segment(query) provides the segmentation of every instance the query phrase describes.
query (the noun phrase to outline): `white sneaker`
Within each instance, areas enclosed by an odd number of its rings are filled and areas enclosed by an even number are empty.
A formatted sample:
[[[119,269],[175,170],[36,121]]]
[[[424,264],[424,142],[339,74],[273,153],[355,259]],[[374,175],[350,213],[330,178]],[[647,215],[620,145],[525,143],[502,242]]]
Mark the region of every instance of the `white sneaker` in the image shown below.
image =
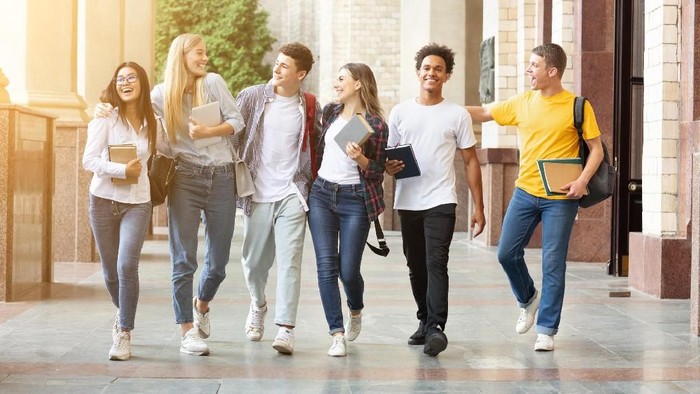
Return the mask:
[[[130,332],[119,329],[114,337],[113,344],[109,352],[109,360],[117,360],[124,361],[130,359],[131,354]]]
[[[252,341],[260,341],[263,335],[264,331],[264,320],[268,309],[266,304],[262,308],[257,308],[253,302],[251,302],[249,313],[246,320],[245,331],[248,338]]]
[[[277,335],[272,345],[274,349],[281,353],[286,354],[292,354],[294,348],[295,340],[294,335],[292,330],[285,327],[280,327]]]
[[[535,293],[534,298],[528,306],[524,308],[520,308],[520,315],[518,320],[516,324],[516,333],[522,334],[527,333],[534,323],[536,314],[539,307],[540,301],[540,292],[536,290]]]
[[[346,339],[344,335],[333,335],[333,341],[331,346],[328,351],[328,355],[334,357],[342,357],[346,356],[346,343],[345,339]]]
[[[198,330],[200,338],[207,339],[210,335],[210,319],[209,321],[210,310],[203,314],[197,309],[196,305],[197,297],[193,297],[193,309],[194,325]]]
[[[115,319],[114,324],[112,328],[112,332],[113,342],[116,342],[118,333],[119,333],[119,311],[117,310]]]
[[[351,311],[349,314],[348,321],[346,322],[345,329],[345,336],[348,341],[354,341],[359,335],[361,331],[362,325],[362,315],[361,310],[357,315],[353,315]]]
[[[198,327],[194,327],[188,331],[184,335],[181,340],[181,345],[180,352],[191,355],[196,355],[201,356],[209,354],[209,349],[205,342],[200,338]]]
[[[554,345],[553,336],[548,335],[544,334],[538,334],[537,339],[534,346],[534,351],[554,351]]]

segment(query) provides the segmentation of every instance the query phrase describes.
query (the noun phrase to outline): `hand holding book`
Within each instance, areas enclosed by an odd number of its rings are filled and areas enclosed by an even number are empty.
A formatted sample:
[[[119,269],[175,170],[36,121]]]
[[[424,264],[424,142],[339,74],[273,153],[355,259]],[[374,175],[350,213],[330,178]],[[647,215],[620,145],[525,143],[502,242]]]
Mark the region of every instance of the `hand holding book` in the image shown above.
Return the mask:
[[[347,150],[348,142],[352,142],[358,145],[363,145],[374,132],[374,131],[366,120],[363,115],[358,113],[353,115],[344,127],[339,132],[334,139],[342,151],[349,155]]]
[[[559,158],[555,159],[542,159],[537,161],[538,167],[543,183],[545,190],[548,196],[561,195],[569,195],[570,184],[578,179],[582,171],[582,163],[580,158]],[[583,195],[588,194],[587,191]]]
[[[141,164],[137,157],[136,146],[132,144],[122,144],[120,145],[109,145],[108,150],[109,160],[112,162],[124,164],[126,165],[126,179],[116,178],[112,178],[112,182],[116,184],[136,184],[141,171]]]
[[[407,144],[405,145],[400,145],[393,147],[387,147],[385,150],[388,160],[392,161],[393,160],[399,161],[402,163],[393,163],[389,164],[389,162],[384,166],[388,174],[393,175],[398,179],[420,176],[421,172],[411,145]]]

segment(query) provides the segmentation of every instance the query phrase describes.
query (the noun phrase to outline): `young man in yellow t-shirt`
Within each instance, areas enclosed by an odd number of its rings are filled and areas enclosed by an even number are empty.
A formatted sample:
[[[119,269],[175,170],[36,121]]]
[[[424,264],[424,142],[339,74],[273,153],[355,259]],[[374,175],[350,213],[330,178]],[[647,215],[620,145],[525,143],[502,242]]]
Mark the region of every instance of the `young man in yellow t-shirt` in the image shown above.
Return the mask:
[[[554,347],[553,336],[558,332],[564,295],[566,260],[569,240],[578,208],[578,202],[603,158],[600,133],[592,107],[587,101],[584,110],[583,136],[590,150],[589,157],[580,177],[562,188],[562,195],[548,196],[546,192],[537,167],[537,160],[552,158],[578,158],[578,136],[573,120],[573,104],[576,96],[562,87],[561,80],[567,60],[564,50],[558,44],[545,44],[534,48],[526,71],[531,80],[532,90],[487,107],[475,106],[467,107],[474,121],[484,122],[494,120],[499,124],[517,126],[521,144],[519,170],[515,191],[507,209],[498,248],[498,258],[510,282],[512,290],[521,308],[515,331],[521,334],[526,333],[534,323],[537,314],[536,331],[538,335],[534,348],[538,351],[552,351]],[[541,292],[537,290],[524,260],[524,251],[537,225],[542,221],[542,268],[543,272]]]

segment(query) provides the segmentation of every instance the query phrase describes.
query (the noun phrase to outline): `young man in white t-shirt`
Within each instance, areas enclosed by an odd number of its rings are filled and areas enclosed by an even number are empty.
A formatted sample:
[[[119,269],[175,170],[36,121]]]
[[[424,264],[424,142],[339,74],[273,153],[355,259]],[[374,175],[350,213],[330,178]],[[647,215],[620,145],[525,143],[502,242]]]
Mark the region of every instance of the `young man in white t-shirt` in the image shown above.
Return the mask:
[[[293,329],[295,325],[300,289],[301,260],[306,226],[307,203],[312,179],[311,160],[311,136],[305,135],[307,106],[315,107],[314,132],[319,134],[321,110],[317,102],[309,103],[300,85],[310,71],[314,61],[311,51],[299,42],[281,45],[273,70],[273,77],[268,83],[249,87],[239,93],[237,101],[246,124],[244,131],[235,143],[241,158],[248,164],[255,186],[255,193],[251,196],[239,198],[238,203],[243,210],[243,241],[241,258],[244,274],[251,298],[251,304],[245,327],[246,334],[251,341],[259,341],[263,336],[265,316],[268,308],[265,293],[269,271],[276,260],[277,266],[276,314],[274,323],[280,327],[272,347],[281,353],[292,354],[295,343]]]
[[[406,256],[412,290],[417,307],[418,329],[409,339],[408,343],[412,345],[424,345],[424,353],[435,357],[447,347],[447,338],[444,333],[448,311],[448,296],[449,282],[447,266],[450,246],[456,221],[455,212],[457,201],[454,156],[457,151],[464,162],[466,179],[475,206],[470,226],[475,236],[483,230],[485,222],[480,165],[476,153],[476,142],[469,114],[464,107],[451,102],[442,96],[442,87],[450,78],[454,65],[454,51],[444,46],[432,43],[420,49],[415,56],[417,77],[420,85],[419,95],[394,107],[390,113],[388,146],[411,143],[422,175],[409,178],[397,179],[394,206],[398,211],[401,223],[404,255]],[[388,160],[385,167],[389,175],[394,175],[404,167],[402,161]]]

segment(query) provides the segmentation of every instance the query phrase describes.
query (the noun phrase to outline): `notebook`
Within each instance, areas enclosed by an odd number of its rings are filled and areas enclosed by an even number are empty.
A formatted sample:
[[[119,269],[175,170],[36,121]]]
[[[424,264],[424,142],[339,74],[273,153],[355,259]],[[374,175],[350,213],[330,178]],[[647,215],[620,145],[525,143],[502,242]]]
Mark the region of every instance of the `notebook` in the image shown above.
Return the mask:
[[[583,168],[581,158],[559,158],[557,159],[542,159],[537,161],[538,167],[543,183],[546,192],[548,196],[559,195],[564,195],[568,193],[560,188],[577,179],[580,175]]]
[[[385,148],[386,155],[388,160],[398,160],[403,161],[405,167],[400,171],[394,175],[395,178],[400,179],[418,176],[420,176],[421,172],[411,145],[409,143],[404,145],[398,145],[394,147],[389,147]]]
[[[108,151],[109,161],[117,163],[125,164],[137,158],[136,146],[132,144],[120,144],[118,145],[108,145]],[[110,178],[114,184],[134,184],[138,183],[138,177],[127,177],[126,179],[116,178]]]
[[[200,123],[208,127],[217,126],[222,123],[222,120],[218,101],[214,101],[197,107],[192,108],[191,117],[195,119]],[[218,143],[222,141],[224,137],[218,136],[203,138],[194,140],[194,146],[198,149]]]
[[[362,114],[354,114],[344,127],[337,134],[334,139],[342,151],[346,153],[346,144],[351,141],[361,146],[371,136],[374,131],[366,120]]]

